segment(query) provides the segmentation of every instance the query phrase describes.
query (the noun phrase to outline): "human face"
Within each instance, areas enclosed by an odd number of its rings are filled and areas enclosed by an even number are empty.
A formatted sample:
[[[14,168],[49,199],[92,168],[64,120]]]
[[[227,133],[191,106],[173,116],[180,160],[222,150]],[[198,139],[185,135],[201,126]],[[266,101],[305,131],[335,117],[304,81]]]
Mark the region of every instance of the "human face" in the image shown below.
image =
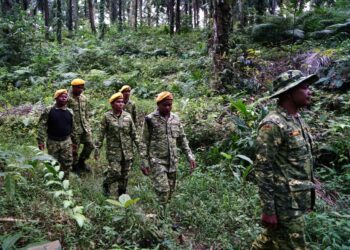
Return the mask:
[[[77,86],[72,86],[72,92],[74,96],[80,96],[80,94],[84,91],[85,87],[84,85],[75,85]]]
[[[161,101],[156,105],[158,105],[158,109],[160,114],[163,116],[169,116],[172,109],[172,104],[173,100],[169,99],[166,99]]]
[[[130,90],[128,89],[125,90],[121,93],[123,94],[124,102],[127,102],[129,100],[130,94]]]
[[[56,102],[57,106],[61,107],[66,105],[68,101],[68,94],[62,93],[64,94],[59,95],[56,99]]]
[[[305,83],[301,83],[301,84],[291,90],[290,93],[296,106],[296,108],[302,108],[310,105],[311,103],[311,99],[312,93],[309,87],[309,84]]]
[[[112,109],[113,107],[114,112],[119,113],[121,113],[123,109],[125,104],[124,103],[123,98],[119,98],[115,100],[111,103]]]

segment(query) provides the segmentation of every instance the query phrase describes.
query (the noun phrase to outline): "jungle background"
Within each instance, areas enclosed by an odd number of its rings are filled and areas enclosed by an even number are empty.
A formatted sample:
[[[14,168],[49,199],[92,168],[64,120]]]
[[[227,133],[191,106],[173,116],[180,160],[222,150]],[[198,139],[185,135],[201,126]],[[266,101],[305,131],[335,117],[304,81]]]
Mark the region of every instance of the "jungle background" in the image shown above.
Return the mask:
[[[310,125],[315,139],[315,174],[319,182],[318,197],[315,210],[307,215],[307,240],[311,249],[350,249],[350,166],[349,161],[350,93],[350,2],[345,0],[68,0],[1,0],[0,23],[0,241],[1,249],[22,249],[58,239],[64,249],[248,249],[261,230],[259,200],[254,175],[254,142],[258,123],[276,103],[267,98],[271,92],[273,78],[288,69],[300,69],[306,74],[316,73],[321,78],[313,87],[313,103],[303,114]],[[102,172],[107,163],[104,156],[98,162],[91,158],[88,162],[93,171],[80,177],[72,174],[69,180],[64,179],[54,159],[37,149],[36,130],[38,119],[45,106],[52,104],[54,91],[60,88],[69,88],[71,80],[78,77],[87,81],[85,94],[90,98],[93,134],[96,135],[102,116],[110,108],[107,99],[125,83],[133,87],[132,97],[138,108],[138,129],[140,133],[144,116],[155,109],[154,98],[159,91],[168,90],[175,94],[174,112],[180,114],[191,147],[196,155],[198,167],[191,175],[185,158],[180,160],[177,190],[170,204],[167,219],[159,219],[156,198],[149,180],[139,171],[139,159],[135,160],[130,177],[128,196],[106,200],[102,193]]]

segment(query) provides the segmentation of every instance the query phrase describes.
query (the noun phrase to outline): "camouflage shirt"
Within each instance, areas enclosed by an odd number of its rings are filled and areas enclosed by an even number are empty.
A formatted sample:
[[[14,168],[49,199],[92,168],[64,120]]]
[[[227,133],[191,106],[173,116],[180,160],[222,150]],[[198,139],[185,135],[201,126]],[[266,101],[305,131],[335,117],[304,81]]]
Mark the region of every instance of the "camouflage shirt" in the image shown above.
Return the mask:
[[[167,120],[158,113],[158,110],[145,117],[143,129],[141,148],[141,156],[144,167],[150,167],[150,162],[160,160],[166,160],[169,164],[168,172],[175,172],[178,159],[178,152],[177,145],[181,148],[186,155],[188,160],[194,160],[194,156],[192,153],[185,135],[183,127],[178,116],[172,113]]]
[[[124,109],[124,110],[130,114],[131,114],[133,121],[136,127],[137,125],[137,117],[136,106],[134,102],[130,100],[125,104]]]
[[[263,212],[270,215],[276,214],[279,215],[291,215],[300,213],[313,206],[313,191],[314,193],[313,174],[312,139],[309,128],[299,114],[295,117],[288,114],[282,109],[278,107],[277,111],[270,112],[267,116],[260,124],[258,133],[257,144],[256,175],[259,187],[259,191]]]
[[[48,124],[49,115],[52,108],[56,108],[55,104],[50,106],[46,107],[44,111],[41,115],[39,119],[37,130],[38,130],[37,138],[38,144],[44,144],[47,138]],[[77,131],[73,121],[72,133],[70,137],[71,137],[73,144],[75,144],[77,136]],[[66,108],[72,115],[74,121],[74,114],[72,110],[68,108]]]
[[[84,131],[88,133],[91,133],[91,129],[89,119],[90,113],[90,109],[88,105],[88,101],[86,96],[82,94],[79,96],[74,96],[72,92],[70,92],[67,106],[72,109],[75,115],[74,118],[74,123],[78,134],[82,134]]]
[[[111,110],[111,111],[106,112],[102,120],[101,125],[100,131],[96,143],[97,155],[103,144],[104,137],[106,137],[107,145],[106,152],[108,157],[113,156],[117,160],[122,161],[124,156],[124,160],[131,160],[133,157],[133,144],[135,144],[138,150],[139,146],[139,141],[137,136],[135,127],[130,114],[124,111],[122,113],[119,117]]]

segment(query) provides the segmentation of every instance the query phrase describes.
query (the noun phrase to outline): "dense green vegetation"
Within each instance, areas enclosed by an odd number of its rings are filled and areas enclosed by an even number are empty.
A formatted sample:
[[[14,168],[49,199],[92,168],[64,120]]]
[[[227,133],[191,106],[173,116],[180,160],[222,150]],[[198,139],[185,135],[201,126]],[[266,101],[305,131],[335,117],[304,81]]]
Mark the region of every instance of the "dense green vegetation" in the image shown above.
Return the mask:
[[[316,141],[316,176],[322,183],[324,192],[317,201],[316,210],[307,215],[307,238],[311,249],[350,249],[350,217],[350,154],[349,113],[350,31],[341,31],[326,39],[318,39],[314,33],[334,24],[349,23],[349,6],[346,1],[338,1],[339,8],[321,8],[299,15],[294,23],[292,17],[264,16],[264,26],[237,28],[230,36],[227,68],[221,75],[224,85],[223,89],[212,89],[212,59],[209,53],[208,40],[209,28],[195,30],[169,36],[167,25],[156,28],[143,27],[135,31],[127,27],[122,31],[110,25],[102,41],[90,33],[87,22],[70,38],[64,34],[62,44],[45,40],[42,18],[35,16],[29,18],[23,14],[0,17],[0,241],[3,249],[16,249],[41,242],[59,240],[66,249],[247,249],[261,230],[259,199],[254,179],[254,142],[257,125],[274,103],[266,99],[272,78],[285,70],[297,67],[309,73],[318,73],[322,78],[314,87],[314,104],[305,113]],[[132,98],[137,104],[140,119],[155,108],[154,97],[159,91],[168,90],[175,94],[175,110],[185,124],[190,145],[196,154],[199,168],[191,175],[187,161],[182,159],[179,166],[177,191],[168,209],[169,218],[163,219],[156,216],[159,208],[149,179],[141,174],[138,160],[134,161],[128,192],[132,200],[108,201],[102,194],[102,171],[107,162],[104,157],[97,162],[91,158],[89,162],[94,173],[80,177],[72,175],[69,181],[61,179],[55,160],[36,149],[36,124],[43,107],[53,102],[53,94],[56,89],[69,86],[70,81],[78,76],[87,81],[86,95],[90,97],[93,111],[92,124],[94,135],[104,112],[109,109],[107,98],[125,84],[131,85],[134,90]],[[307,35],[305,39],[292,42],[278,35],[291,28],[303,29]],[[265,29],[276,35],[264,36]],[[175,230],[171,229],[174,223],[180,226]]]

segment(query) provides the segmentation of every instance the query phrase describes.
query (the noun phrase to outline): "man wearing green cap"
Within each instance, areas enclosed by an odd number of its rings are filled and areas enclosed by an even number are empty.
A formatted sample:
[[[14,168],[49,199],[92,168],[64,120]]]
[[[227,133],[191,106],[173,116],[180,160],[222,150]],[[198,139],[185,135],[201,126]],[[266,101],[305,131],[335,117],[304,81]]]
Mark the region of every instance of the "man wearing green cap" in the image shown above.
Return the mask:
[[[315,198],[313,179],[312,137],[308,126],[298,112],[311,103],[311,92],[308,86],[318,79],[316,75],[304,76],[299,70],[290,70],[277,77],[274,83],[274,94],[269,98],[278,98],[278,106],[276,110],[269,113],[260,123],[258,131],[256,164],[255,168],[262,208],[261,222],[265,228],[252,245],[252,249],[306,249],[304,213],[313,209]]]
[[[74,113],[74,122],[77,132],[77,147],[73,151],[73,171],[79,174],[81,171],[90,172],[90,168],[86,165],[85,161],[89,158],[94,148],[92,137],[91,128],[89,118],[90,108],[88,104],[88,99],[83,93],[85,86],[85,81],[81,79],[74,79],[71,83],[72,89],[69,98],[68,103],[68,107],[72,109]],[[83,149],[79,156],[78,155],[79,148],[80,144],[83,144]]]

